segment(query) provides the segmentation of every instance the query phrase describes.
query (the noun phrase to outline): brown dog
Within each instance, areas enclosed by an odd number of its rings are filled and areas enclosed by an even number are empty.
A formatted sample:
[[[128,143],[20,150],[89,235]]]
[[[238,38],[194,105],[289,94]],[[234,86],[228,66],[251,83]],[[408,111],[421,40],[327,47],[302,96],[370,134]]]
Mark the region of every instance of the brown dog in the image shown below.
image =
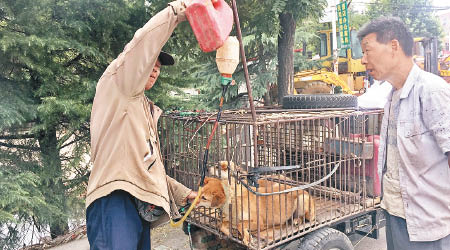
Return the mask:
[[[206,177],[201,198],[197,206],[203,206],[211,208],[221,208],[223,216],[222,223],[220,230],[227,236],[231,236],[230,229],[230,222],[232,228],[236,228],[243,238],[243,244],[248,245],[251,240],[251,233],[257,230],[259,220],[259,228],[261,231],[279,226],[283,226],[290,218],[294,219],[294,213],[298,214],[296,218],[304,218],[312,222],[315,218],[315,206],[314,201],[307,191],[300,190],[278,195],[262,196],[257,196],[244,187],[239,183],[234,183],[235,188],[230,187],[227,179],[210,178]],[[288,185],[268,180],[260,179],[258,182],[260,186],[257,192],[264,193],[269,193],[283,191],[293,187]],[[231,217],[230,214],[230,205],[231,207]]]

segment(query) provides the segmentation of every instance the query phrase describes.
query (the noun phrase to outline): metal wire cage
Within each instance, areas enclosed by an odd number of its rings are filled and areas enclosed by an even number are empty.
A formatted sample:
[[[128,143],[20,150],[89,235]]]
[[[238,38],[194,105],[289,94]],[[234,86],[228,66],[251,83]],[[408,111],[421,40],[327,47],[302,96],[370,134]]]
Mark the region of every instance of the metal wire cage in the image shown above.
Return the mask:
[[[313,110],[303,111],[258,109],[255,123],[247,111],[226,111],[222,114],[220,124],[210,146],[208,162],[209,174],[227,180],[231,190],[229,206],[220,210],[203,207],[196,208],[188,218],[191,223],[219,235],[225,236],[252,249],[270,249],[300,237],[316,229],[374,209],[379,201],[380,188],[377,171],[377,158],[381,110],[366,111],[346,110]],[[160,121],[160,132],[161,148],[167,173],[178,181],[193,189],[197,189],[201,173],[200,168],[206,144],[216,118],[216,113],[193,113],[173,112],[163,116]],[[226,161],[229,167],[226,173],[219,171],[217,167],[220,161]],[[224,230],[225,221],[227,226],[228,230]]]

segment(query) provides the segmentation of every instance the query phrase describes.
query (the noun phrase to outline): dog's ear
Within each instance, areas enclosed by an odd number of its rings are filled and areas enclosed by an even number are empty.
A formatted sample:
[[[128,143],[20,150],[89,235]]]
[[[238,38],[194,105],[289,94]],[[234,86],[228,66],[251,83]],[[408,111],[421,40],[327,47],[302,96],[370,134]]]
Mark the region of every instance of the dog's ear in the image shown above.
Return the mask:
[[[220,193],[215,193],[213,196],[211,203],[211,207],[218,207],[223,204],[223,203],[225,199],[225,198],[224,194]]]
[[[205,177],[204,181],[204,185],[206,185],[209,181],[211,178],[209,177]]]
[[[221,161],[219,162],[221,170],[225,170],[223,171],[227,170],[228,164],[228,162],[226,161]]]

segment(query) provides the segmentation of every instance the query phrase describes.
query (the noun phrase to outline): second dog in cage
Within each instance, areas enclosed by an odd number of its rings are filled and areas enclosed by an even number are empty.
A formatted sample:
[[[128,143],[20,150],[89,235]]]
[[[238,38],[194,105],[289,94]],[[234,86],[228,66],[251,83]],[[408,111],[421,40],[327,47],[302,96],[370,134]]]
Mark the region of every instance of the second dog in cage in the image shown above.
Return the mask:
[[[219,161],[219,165],[217,166],[213,166],[208,169],[209,175],[213,176],[217,176],[221,179],[227,179],[228,177],[228,168],[232,174],[234,172],[236,171],[239,171],[244,174],[246,174],[247,173],[233,163],[235,162],[230,161],[230,164],[228,164],[228,161]]]
[[[305,219],[311,222],[315,220],[315,204],[312,196],[307,192],[303,190],[294,191],[281,194],[271,195],[258,195],[253,193],[241,184],[237,182],[229,183],[226,172],[226,165],[221,163],[221,179],[207,177],[205,179],[202,196],[197,206],[202,206],[210,208],[219,208],[222,212],[222,222],[220,229],[226,236],[231,236],[230,228],[238,230],[244,244],[248,246],[251,241],[251,234],[257,231],[259,226],[260,231],[266,230],[266,234],[269,238],[275,234],[269,230],[280,230],[289,221],[294,224],[303,222]],[[257,191],[260,193],[269,194],[273,192],[278,192],[290,189],[292,186],[272,180],[264,179],[258,179],[259,187]],[[256,191],[255,187],[252,191]]]

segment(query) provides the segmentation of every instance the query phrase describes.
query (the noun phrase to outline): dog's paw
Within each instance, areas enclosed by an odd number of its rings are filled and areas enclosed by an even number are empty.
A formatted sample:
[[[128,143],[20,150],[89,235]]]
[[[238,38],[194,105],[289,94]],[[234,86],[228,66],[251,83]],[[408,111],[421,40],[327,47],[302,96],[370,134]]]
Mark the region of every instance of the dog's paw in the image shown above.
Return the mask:
[[[231,236],[231,234],[229,230],[229,224],[227,223],[222,223],[221,228],[220,226],[220,230],[224,235],[228,236]]]
[[[244,245],[249,246],[250,243],[252,239],[251,234],[246,230],[244,230],[243,241]]]

